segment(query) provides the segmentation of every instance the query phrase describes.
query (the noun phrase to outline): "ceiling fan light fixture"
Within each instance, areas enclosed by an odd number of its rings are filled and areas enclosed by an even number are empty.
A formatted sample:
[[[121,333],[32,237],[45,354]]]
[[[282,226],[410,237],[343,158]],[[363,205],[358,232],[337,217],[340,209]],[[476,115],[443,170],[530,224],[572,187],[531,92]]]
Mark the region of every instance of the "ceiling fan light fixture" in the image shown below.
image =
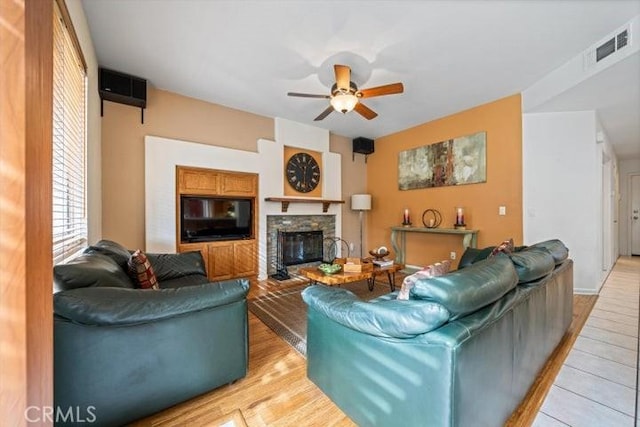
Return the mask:
[[[336,110],[344,114],[353,110],[358,102],[358,98],[355,94],[346,92],[348,93],[338,93],[332,96],[330,102],[331,106]]]
[[[324,111],[313,120],[318,121],[322,120],[335,110],[344,114],[354,110],[367,120],[371,120],[379,115],[358,100],[361,98],[368,98],[403,93],[404,89],[401,82],[383,85],[381,86],[359,90],[355,83],[351,80],[351,69],[345,65],[334,64],[335,82],[331,88],[331,95],[320,95],[289,92],[287,96],[292,96],[312,98],[321,98],[330,99],[330,105],[326,107]]]

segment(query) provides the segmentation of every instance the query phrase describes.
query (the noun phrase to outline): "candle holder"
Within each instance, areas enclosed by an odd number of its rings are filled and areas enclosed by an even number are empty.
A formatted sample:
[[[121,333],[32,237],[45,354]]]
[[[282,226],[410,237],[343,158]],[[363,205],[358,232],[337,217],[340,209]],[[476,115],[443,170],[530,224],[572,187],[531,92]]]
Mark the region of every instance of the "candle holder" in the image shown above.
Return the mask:
[[[442,217],[439,211],[434,209],[428,209],[423,212],[422,219],[423,224],[427,228],[436,228],[441,225]]]
[[[402,225],[405,227],[410,227],[412,224],[410,218],[409,208],[405,208],[403,214],[403,220]]]
[[[458,229],[462,230],[466,229],[466,225],[464,219],[464,208],[462,207],[456,207],[456,220],[454,224],[454,229]]]

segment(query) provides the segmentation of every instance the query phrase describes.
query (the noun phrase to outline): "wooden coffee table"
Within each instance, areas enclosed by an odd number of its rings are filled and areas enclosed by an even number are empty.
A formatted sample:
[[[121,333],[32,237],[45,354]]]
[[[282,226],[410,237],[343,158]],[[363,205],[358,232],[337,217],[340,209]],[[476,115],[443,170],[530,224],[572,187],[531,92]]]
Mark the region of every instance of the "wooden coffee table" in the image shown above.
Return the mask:
[[[370,281],[368,281],[370,291],[373,290],[376,275],[386,273],[390,287],[391,292],[395,291],[395,276],[396,272],[404,269],[404,264],[392,264],[394,265],[383,267],[379,267],[374,265],[374,267]]]
[[[344,284],[362,280],[366,280],[369,290],[372,291],[374,286],[376,276],[380,274],[386,273],[389,283],[391,292],[395,291],[395,272],[402,270],[404,266],[400,264],[395,264],[387,267],[380,267],[374,266],[373,271],[358,272],[342,272],[328,275],[319,270],[318,267],[302,268],[297,271],[301,274],[315,283],[320,283],[331,286]]]

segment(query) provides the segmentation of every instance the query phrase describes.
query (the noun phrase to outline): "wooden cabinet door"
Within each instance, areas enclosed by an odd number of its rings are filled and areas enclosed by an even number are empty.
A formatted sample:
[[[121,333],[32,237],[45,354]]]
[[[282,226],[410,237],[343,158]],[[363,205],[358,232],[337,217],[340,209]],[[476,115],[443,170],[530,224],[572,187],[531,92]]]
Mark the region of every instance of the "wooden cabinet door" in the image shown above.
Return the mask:
[[[256,271],[257,253],[255,240],[239,242],[234,243],[234,275],[238,277],[243,276],[249,276],[257,274]]]
[[[234,275],[234,246],[232,242],[227,244],[210,244],[208,252],[208,275],[210,280],[214,281],[231,279]]]
[[[214,194],[218,193],[219,179],[219,175],[206,170],[203,170],[178,167],[179,194]]]
[[[220,189],[220,194],[227,196],[255,196],[257,193],[257,178],[255,174],[245,174],[221,173],[219,181]]]

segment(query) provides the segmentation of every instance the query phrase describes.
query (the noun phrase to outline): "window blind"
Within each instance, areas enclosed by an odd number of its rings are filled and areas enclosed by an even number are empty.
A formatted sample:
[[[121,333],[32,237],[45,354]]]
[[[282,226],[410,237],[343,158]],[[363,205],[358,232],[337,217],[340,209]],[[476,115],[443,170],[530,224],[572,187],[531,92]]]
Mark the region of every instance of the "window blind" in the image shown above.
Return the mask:
[[[54,17],[53,82],[53,204],[53,263],[57,264],[66,261],[87,245],[86,184],[86,72],[79,52],[65,23],[60,10],[56,2],[56,11]]]

